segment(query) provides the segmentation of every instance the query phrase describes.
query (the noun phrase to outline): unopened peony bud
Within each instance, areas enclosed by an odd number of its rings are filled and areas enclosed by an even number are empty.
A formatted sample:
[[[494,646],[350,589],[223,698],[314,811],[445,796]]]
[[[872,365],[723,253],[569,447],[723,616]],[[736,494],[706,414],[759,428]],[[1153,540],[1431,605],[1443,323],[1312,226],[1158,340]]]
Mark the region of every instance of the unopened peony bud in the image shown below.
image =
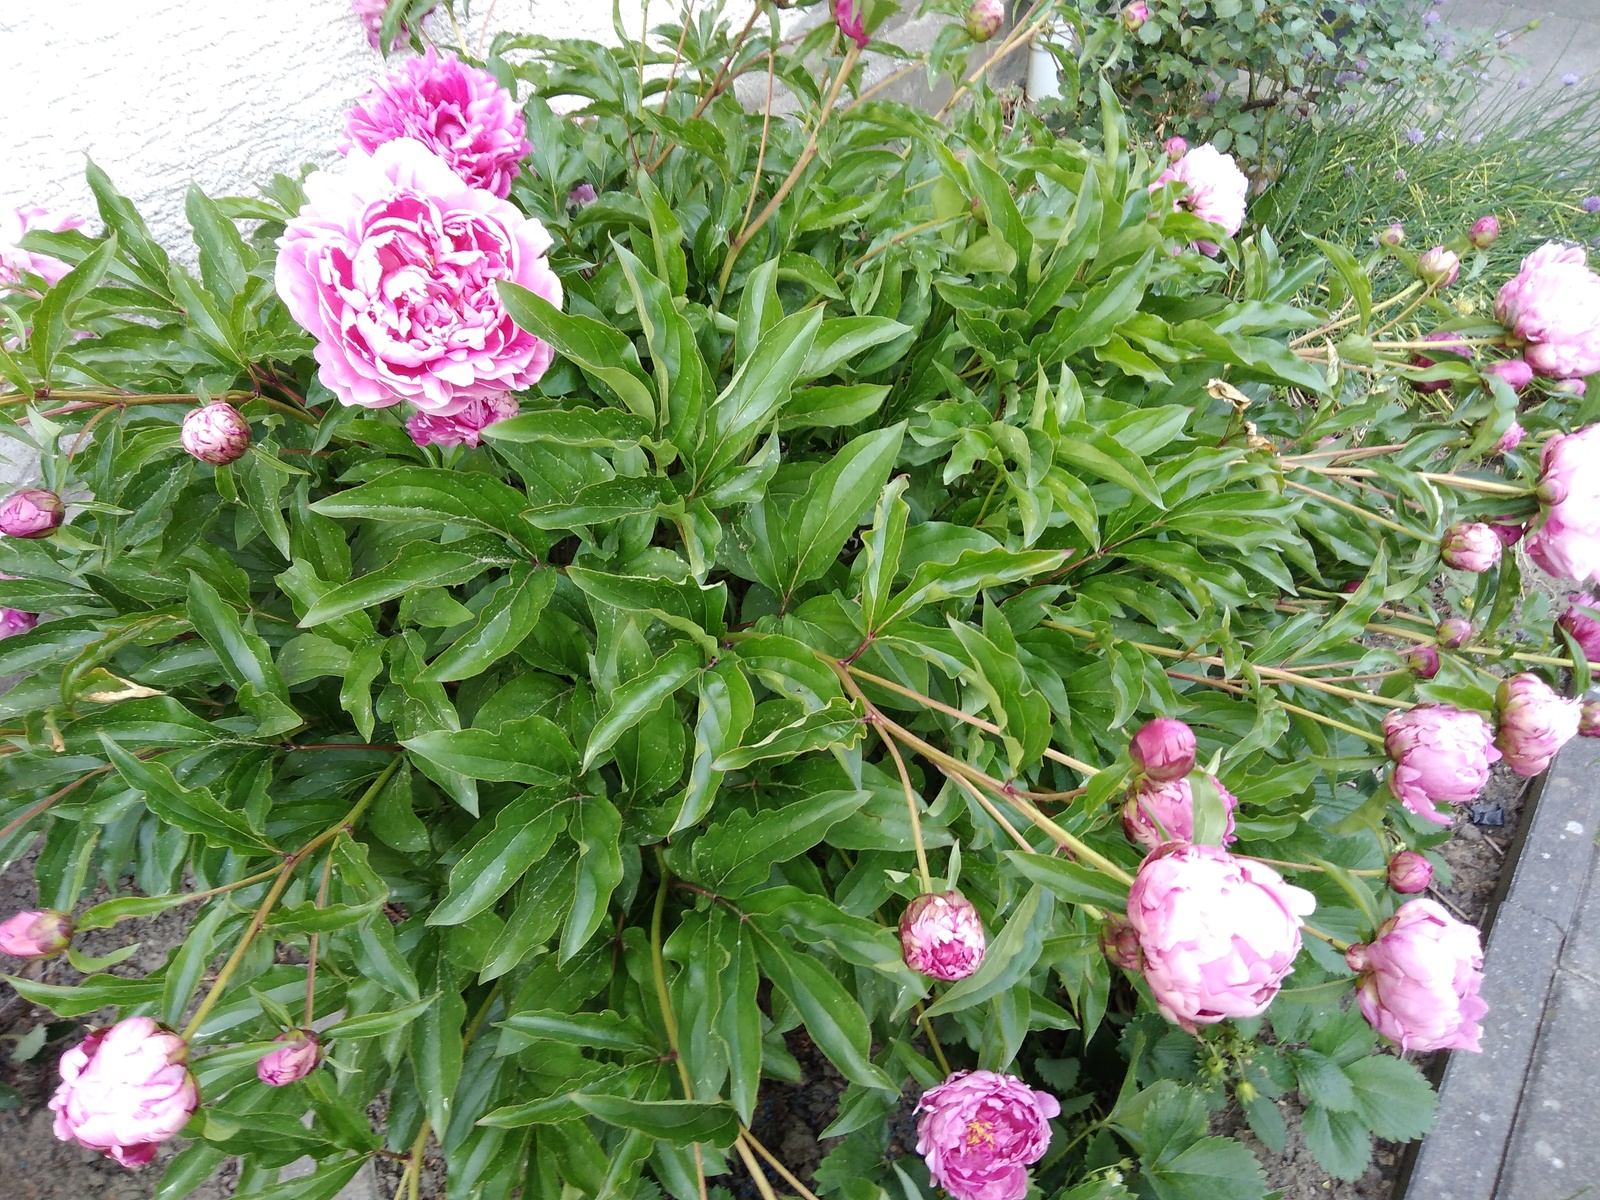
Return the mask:
[[[1581,378],[1568,378],[1558,380],[1552,383],[1550,387],[1552,394],[1569,396],[1580,398],[1586,395],[1586,380]]]
[[[1474,222],[1469,232],[1468,239],[1473,246],[1478,249],[1486,249],[1490,247],[1498,240],[1500,233],[1500,224],[1496,216],[1486,215]]]
[[[31,488],[15,492],[0,503],[0,533],[21,539],[36,539],[46,537],[62,524],[66,512],[63,503],[55,493],[41,488]]]
[[[1600,619],[1592,614],[1600,611],[1600,600],[1588,593],[1574,593],[1569,598],[1569,606],[1558,620],[1558,624],[1581,647],[1586,658],[1592,663],[1600,663]]]
[[[957,980],[972,975],[982,963],[986,948],[986,940],[981,920],[974,906],[957,891],[920,895],[908,905],[901,919],[899,928],[903,960],[913,970],[940,980]]]
[[[1150,10],[1145,0],[1134,0],[1122,9],[1120,19],[1123,26],[1129,33],[1136,32],[1146,24],[1150,17]]]
[[[1577,735],[1581,714],[1581,701],[1561,697],[1540,678],[1530,673],[1520,673],[1502,681],[1497,693],[1500,727],[1496,743],[1509,766],[1520,775],[1531,777],[1545,770],[1563,745]]]
[[[982,1069],[952,1073],[943,1083],[924,1092],[916,1107],[916,1152],[924,1158],[932,1182],[955,1200],[1021,1200],[1028,1189],[1027,1167],[1042,1158],[1051,1140],[1050,1119],[1060,1115],[1060,1102],[1050,1094],[1034,1090],[1017,1077]]]
[[[0,640],[31,631],[37,625],[38,615],[20,610],[5,608],[0,610]]]
[[[967,31],[974,41],[981,43],[988,41],[998,32],[1004,21],[1005,14],[1003,0],[974,0],[968,11],[965,23]]]
[[[1411,673],[1424,680],[1432,680],[1437,674],[1441,663],[1436,647],[1429,645],[1419,645],[1410,650],[1406,656],[1406,664]]]
[[[1591,701],[1584,704],[1581,711],[1579,730],[1579,735],[1588,738],[1600,738],[1600,701]]]
[[[1156,718],[1146,723],[1137,731],[1129,747],[1130,757],[1136,768],[1151,779],[1164,782],[1182,778],[1194,770],[1196,759],[1196,739],[1192,729],[1184,721],[1168,718]]]
[[[0,953],[27,959],[36,959],[52,957],[64,951],[70,943],[74,929],[73,921],[65,914],[52,910],[20,911],[0,924]]]
[[[1514,420],[1510,426],[1501,437],[1496,446],[1500,453],[1507,453],[1516,449],[1521,443],[1526,435],[1524,428]]]
[[[864,14],[860,6],[860,0],[832,0],[832,13],[836,24],[843,35],[854,41],[858,48],[865,49],[870,43],[870,36],[866,31]]]
[[[1457,649],[1467,644],[1472,638],[1474,631],[1471,622],[1463,618],[1449,618],[1439,624],[1437,632],[1440,643],[1448,649]]]
[[[1164,149],[1169,158],[1175,160],[1183,157],[1188,151],[1189,147],[1186,139],[1180,136],[1173,136],[1165,142]]]
[[[1100,937],[1100,945],[1105,956],[1112,965],[1128,970],[1140,970],[1142,965],[1138,933],[1126,919],[1112,915],[1102,929]]]
[[[1420,898],[1405,902],[1394,916],[1380,925],[1371,943],[1348,950],[1345,961],[1361,975],[1357,997],[1361,1014],[1378,1032],[1407,1051],[1458,1049],[1479,1052],[1480,1021],[1489,1008],[1480,998],[1482,955],[1478,929],[1457,921],[1436,902]]]
[[[54,1112],[54,1136],[96,1150],[129,1169],[150,1162],[160,1144],[179,1134],[199,1105],[198,1087],[186,1065],[189,1047],[182,1037],[165,1030],[149,1017],[131,1017],[106,1030],[92,1031],[80,1045],[68,1050],[59,1063],[62,1082],[48,1105]]]
[[[578,184],[571,189],[568,196],[568,205],[578,208],[586,207],[598,200],[598,194],[594,186],[586,182]]]
[[[1476,573],[1486,572],[1500,561],[1503,543],[1488,524],[1479,522],[1457,522],[1447,530],[1441,544],[1441,559],[1450,567]]]
[[[1417,267],[1419,277],[1431,288],[1443,288],[1454,284],[1458,279],[1460,267],[1460,259],[1458,255],[1442,246],[1437,246],[1420,256]]]
[[[1395,248],[1403,244],[1405,237],[1404,227],[1399,223],[1393,223],[1378,234],[1377,239],[1378,244],[1386,248]]]
[[[1364,972],[1369,965],[1366,945],[1357,943],[1349,946],[1345,952],[1344,956],[1346,963],[1352,971],[1359,973]]]
[[[1522,358],[1511,358],[1492,363],[1484,368],[1485,374],[1497,375],[1516,391],[1530,384],[1534,374],[1533,370]]]
[[[226,465],[238,460],[248,451],[252,439],[249,423],[237,409],[224,402],[216,402],[189,412],[183,420],[181,438],[184,450],[198,460],[217,466]]]
[[[302,1029],[290,1029],[274,1040],[281,1044],[280,1048],[270,1052],[257,1062],[257,1074],[262,1083],[274,1087],[282,1087],[304,1078],[314,1070],[320,1061],[321,1051],[319,1038],[314,1032]]]
[[[1392,857],[1388,865],[1388,881],[1391,888],[1400,894],[1415,894],[1426,890],[1432,880],[1433,866],[1421,853],[1407,850],[1399,852]]]

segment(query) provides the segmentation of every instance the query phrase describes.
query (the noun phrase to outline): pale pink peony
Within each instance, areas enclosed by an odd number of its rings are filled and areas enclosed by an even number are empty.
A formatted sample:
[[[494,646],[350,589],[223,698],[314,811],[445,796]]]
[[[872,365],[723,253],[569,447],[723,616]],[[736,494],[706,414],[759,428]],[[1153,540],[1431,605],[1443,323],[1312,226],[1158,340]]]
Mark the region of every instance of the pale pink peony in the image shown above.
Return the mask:
[[[544,256],[552,241],[543,226],[485,190],[468,187],[436,156],[415,140],[402,139],[380,146],[371,158],[352,153],[343,174],[316,172],[305,183],[309,201],[280,238],[275,282],[292,316],[316,338],[321,380],[346,404],[381,408],[406,401],[432,416],[454,414],[471,404],[533,385],[554,358],[550,346],[515,325],[500,301],[497,285],[504,280],[520,284],[559,307],[563,289]]]
[[[1527,550],[1536,563],[1549,574],[1581,584],[1600,580],[1600,425],[1591,425],[1577,432],[1553,435],[1542,450],[1542,469],[1538,493],[1545,509],[1542,524],[1527,536]]]
[[[1502,681],[1497,694],[1500,726],[1496,744],[1510,767],[1520,775],[1531,777],[1545,770],[1561,747],[1577,735],[1581,714],[1581,701],[1560,696],[1535,674],[1521,673]]]
[[[1588,593],[1575,593],[1569,597],[1569,607],[1558,620],[1558,624],[1576,641],[1591,662],[1600,663],[1600,614],[1600,600]]]
[[[1061,1114],[1058,1100],[1050,1094],[1030,1088],[1017,1077],[986,1070],[958,1071],[922,1095],[915,1111],[918,1116],[916,1152],[924,1158],[932,1181],[956,1200],[1021,1200],[1028,1188],[1027,1167],[1042,1158],[1052,1137],[1048,1120]]]
[[[464,64],[452,55],[439,56],[431,46],[423,56],[406,60],[392,75],[380,80],[349,114],[342,151],[358,148],[370,154],[389,141],[408,138],[418,142],[440,158],[465,182],[505,199],[520,161],[532,151],[525,135],[525,123],[512,95],[487,71]]]
[[[411,438],[420,446],[435,444],[448,447],[463,445],[474,448],[480,444],[482,430],[495,423],[517,415],[518,406],[514,397],[503,394],[472,401],[458,412],[445,417],[419,413],[407,419],[406,426]]]
[[[186,1065],[189,1049],[183,1038],[164,1030],[150,1017],[131,1017],[105,1030],[92,1031],[80,1045],[66,1052],[59,1063],[62,1082],[48,1105],[55,1113],[54,1132],[57,1137],[103,1153],[125,1167],[137,1167],[151,1161],[159,1144],[179,1134],[199,1104],[198,1088]]]
[[[1405,807],[1434,824],[1449,825],[1449,813],[1437,811],[1437,803],[1466,803],[1476,798],[1488,781],[1491,765],[1502,757],[1494,745],[1494,730],[1481,715],[1441,704],[1421,704],[1411,709],[1391,711],[1383,720],[1386,751],[1394,763],[1390,777],[1390,788]]]
[[[1459,255],[1441,245],[1424,252],[1418,259],[1417,269],[1420,278],[1431,288],[1444,288],[1452,285],[1458,280],[1461,262]]]
[[[63,952],[70,943],[74,928],[71,918],[64,914],[53,910],[20,911],[0,924],[0,953],[27,959],[47,958]]]
[[[225,402],[216,402],[187,413],[182,423],[181,442],[185,451],[198,460],[213,465],[227,465],[241,458],[251,446],[251,432],[249,423],[237,409]]]
[[[321,1056],[321,1048],[318,1036],[310,1030],[292,1029],[278,1036],[274,1041],[281,1044],[279,1048],[268,1053],[257,1064],[257,1074],[261,1082],[271,1087],[282,1087],[306,1077],[317,1067]]]
[[[1500,223],[1495,215],[1486,215],[1476,220],[1469,230],[1468,240],[1475,248],[1486,249],[1493,245],[1500,235]]]
[[[1387,870],[1387,879],[1390,887],[1400,894],[1415,894],[1426,890],[1432,880],[1433,866],[1421,853],[1406,850],[1396,853],[1390,860]]]
[[[50,255],[22,249],[18,244],[24,235],[30,232],[61,232],[81,228],[86,222],[80,216],[52,214],[43,208],[31,206],[23,208],[0,208],[0,289],[22,285],[29,275],[37,276],[53,287],[71,268],[69,264]]]
[[[1494,361],[1483,369],[1486,375],[1497,375],[1515,390],[1520,390],[1531,382],[1534,376],[1533,370],[1524,359],[1517,358]],[[1513,424],[1513,428],[1520,430],[1521,426]],[[1515,442],[1512,447],[1502,446],[1502,449],[1514,448]]]
[[[1151,853],[1139,869],[1128,900],[1127,917],[1139,935],[1145,978],[1163,1015],[1186,1028],[1262,1014],[1277,993],[1301,946],[1299,927],[1316,906],[1311,893],[1289,884],[1266,864],[1236,857],[1217,847],[1171,842]]]
[[[940,980],[958,980],[973,974],[983,962],[986,949],[986,937],[981,920],[974,906],[957,891],[920,895],[907,906],[899,924],[903,961],[913,970]]]
[[[1230,155],[1219,152],[1214,145],[1207,143],[1188,150],[1180,159],[1162,173],[1151,187],[1153,192],[1173,180],[1187,185],[1187,191],[1176,200],[1175,207],[1189,210],[1202,219],[1220,227],[1230,236],[1238,232],[1244,222],[1249,182]],[[1215,256],[1221,247],[1207,239],[1193,243],[1204,254]]]
[[[31,631],[37,625],[38,615],[20,610],[7,608],[0,610],[0,640]]]
[[[858,48],[865,49],[870,43],[870,37],[865,28],[865,18],[858,0],[832,0],[831,9],[834,20],[841,33],[855,42]]]
[[[1441,544],[1441,559],[1450,567],[1475,573],[1483,573],[1499,563],[1502,552],[1502,542],[1490,525],[1480,522],[1457,522],[1447,530]]]
[[[1379,927],[1371,944],[1353,947],[1347,958],[1361,974],[1357,996],[1361,1014],[1376,1030],[1406,1051],[1465,1050],[1479,1052],[1480,1020],[1489,1009],[1480,997],[1482,954],[1478,929],[1453,919],[1440,904],[1428,899],[1414,899],[1403,904],[1396,914]]]
[[[1194,769],[1196,760],[1196,739],[1192,728],[1182,721],[1170,718],[1155,718],[1141,726],[1130,742],[1129,756],[1137,770],[1151,779],[1162,782],[1181,779]]]
[[[57,495],[47,489],[31,488],[17,491],[0,502],[0,532],[7,536],[24,539],[39,539],[47,536],[62,524],[66,509]]]
[[[1125,834],[1131,843],[1152,849],[1168,841],[1190,841],[1193,835],[1194,823],[1192,786],[1186,777],[1162,782],[1147,780],[1131,792],[1122,809],[1122,821]],[[1221,797],[1226,815],[1224,844],[1234,841],[1236,799],[1214,776],[1207,776]]]
[[[1579,378],[1600,371],[1600,277],[1587,268],[1584,247],[1551,241],[1525,258],[1517,275],[1501,287],[1495,305],[1496,316],[1516,338],[1528,343],[1523,356],[1537,374],[1559,379]]]

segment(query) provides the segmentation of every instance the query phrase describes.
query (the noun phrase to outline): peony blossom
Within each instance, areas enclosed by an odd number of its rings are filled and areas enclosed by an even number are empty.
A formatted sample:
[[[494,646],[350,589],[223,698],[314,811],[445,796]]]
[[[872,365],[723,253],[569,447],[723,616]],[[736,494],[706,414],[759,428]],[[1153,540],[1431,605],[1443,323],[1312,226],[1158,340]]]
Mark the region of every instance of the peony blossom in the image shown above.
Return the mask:
[[[1130,842],[1151,849],[1169,841],[1192,841],[1194,829],[1193,795],[1190,781],[1184,777],[1162,782],[1147,779],[1131,792],[1122,809],[1123,830]],[[1226,817],[1223,844],[1234,841],[1236,798],[1213,776],[1207,775],[1221,797]]]
[[[1458,335],[1448,331],[1437,330],[1424,335],[1422,341],[1439,344],[1434,352],[1447,352],[1469,358],[1473,353],[1470,347],[1461,342]],[[1412,386],[1417,392],[1430,393],[1449,388],[1451,383],[1449,379],[1412,381]],[[1411,362],[1417,369],[1426,370],[1437,365],[1436,360],[1418,351],[1413,351]]]
[[[1506,453],[1516,449],[1522,442],[1526,435],[1525,429],[1514,420],[1498,441],[1496,448],[1501,453]]]
[[[1500,223],[1495,215],[1486,215],[1476,220],[1469,230],[1468,239],[1472,246],[1478,249],[1487,249],[1497,241],[1500,234]]]
[[[1473,638],[1474,630],[1471,622],[1463,618],[1448,618],[1439,624],[1437,634],[1440,644],[1450,649],[1456,649],[1467,644]]]
[[[131,1017],[105,1030],[92,1031],[81,1044],[64,1053],[60,1063],[61,1083],[48,1107],[55,1112],[54,1133],[62,1141],[74,1141],[131,1168],[150,1162],[159,1144],[179,1134],[199,1104],[198,1086],[187,1068],[188,1046],[180,1036],[164,1030],[150,1017]]]
[[[216,402],[187,413],[182,424],[181,439],[184,450],[198,460],[217,466],[230,464],[243,456],[251,446],[251,432],[249,423],[237,409],[225,402]]]
[[[1545,511],[1542,523],[1526,537],[1529,555],[1546,573],[1578,583],[1600,580],[1600,424],[1569,434],[1555,434],[1545,445],[1541,458],[1541,473],[1538,494]]]
[[[31,631],[37,625],[38,615],[15,609],[0,609],[0,640]]]
[[[320,379],[346,404],[381,408],[405,401],[432,415],[451,415],[472,403],[532,386],[549,366],[554,353],[546,343],[517,327],[499,300],[498,283],[517,282],[559,307],[563,289],[544,256],[552,241],[542,225],[486,191],[467,186],[419,142],[402,138],[379,147],[371,158],[352,153],[343,174],[316,172],[305,183],[309,201],[279,240],[276,286],[293,318],[316,337]]]
[[[1133,0],[1121,10],[1120,19],[1123,26],[1128,32],[1135,32],[1141,28],[1147,23],[1150,17],[1150,10],[1145,0]]]
[[[321,1056],[321,1048],[318,1036],[310,1030],[292,1029],[278,1036],[275,1040],[281,1047],[266,1054],[257,1064],[257,1075],[261,1082],[271,1087],[282,1087],[306,1077],[317,1067]]]
[[[49,958],[64,951],[70,943],[74,929],[74,922],[65,914],[53,910],[20,911],[0,924],[0,953],[27,959]]]
[[[1584,248],[1551,241],[1525,258],[1518,275],[1502,286],[1495,301],[1496,316],[1516,338],[1527,343],[1523,356],[1536,373],[1558,379],[1579,378],[1600,371],[1600,277],[1587,268]]]
[[[1028,1188],[1027,1167],[1043,1157],[1051,1138],[1049,1119],[1060,1115],[1060,1104],[1053,1095],[1032,1089],[1017,1077],[987,1070],[958,1071],[922,1095],[915,1110],[918,1117],[916,1150],[925,1160],[931,1180],[956,1200],[1021,1200]]]
[[[832,0],[832,14],[835,22],[841,33],[852,40],[858,48],[865,49],[870,43],[870,36],[866,30],[864,15],[857,0]]]
[[[973,0],[965,18],[965,27],[970,37],[977,42],[982,43],[991,40],[1004,23],[1005,16],[1003,0]]]
[[[567,202],[569,206],[581,209],[595,202],[598,198],[598,194],[593,184],[582,182],[573,187],[568,194]]]
[[[22,249],[19,244],[24,235],[30,232],[61,232],[80,228],[86,223],[82,217],[51,214],[45,209],[31,206],[24,208],[0,208],[0,289],[24,284],[28,276],[37,276],[52,286],[71,270],[70,264],[50,255]]]
[[[1588,593],[1575,593],[1569,597],[1569,607],[1558,620],[1558,624],[1581,647],[1586,658],[1593,662],[1600,662],[1600,600]]]
[[[0,503],[0,532],[8,536],[23,539],[39,539],[47,536],[62,524],[66,512],[63,503],[55,493],[41,488],[29,488],[13,493]]]
[[[1476,573],[1483,573],[1499,563],[1503,544],[1489,524],[1478,522],[1457,522],[1447,530],[1441,544],[1441,559],[1450,567]]]
[[[1457,281],[1461,264],[1459,255],[1441,245],[1424,252],[1418,259],[1417,269],[1419,276],[1429,288],[1440,289],[1451,286]]]
[[[357,148],[371,154],[387,142],[408,138],[420,143],[447,164],[466,183],[505,199],[520,161],[531,152],[522,115],[513,98],[489,72],[464,64],[448,53],[441,58],[431,46],[422,57],[407,59],[393,74],[376,82],[373,90],[349,113],[342,152]]]
[[[1170,160],[1176,160],[1182,158],[1189,148],[1187,140],[1180,136],[1172,136],[1165,141],[1163,149]]]
[[[1458,1049],[1479,1052],[1480,1021],[1489,1007],[1478,995],[1482,980],[1482,952],[1478,930],[1453,918],[1440,904],[1428,899],[1412,899],[1401,906],[1397,913],[1379,927],[1371,944],[1352,946],[1346,959],[1360,975],[1357,998],[1361,1014],[1377,1031],[1407,1051]]]
[[[1509,518],[1502,518],[1490,524],[1503,546],[1507,548],[1515,545],[1522,539],[1526,532],[1526,527]]]
[[[1440,665],[1439,655],[1436,647],[1431,645],[1419,645],[1412,648],[1406,655],[1406,664],[1411,673],[1424,680],[1431,680],[1437,675]]]
[[[957,891],[920,895],[907,906],[899,924],[903,961],[913,970],[939,980],[958,980],[973,974],[983,962],[986,949],[986,938],[981,920],[974,906]]]
[[[470,402],[458,412],[445,417],[419,413],[407,419],[406,427],[414,442],[420,446],[435,444],[447,447],[464,445],[474,449],[480,444],[482,429],[516,415],[519,409],[515,398],[502,394]]]
[[[385,12],[392,0],[352,0],[352,9],[366,29],[369,42],[373,49],[381,49],[381,28]],[[411,29],[403,22],[397,28],[397,37],[401,39],[409,38]],[[432,5],[428,11],[432,11]]]
[[[1289,884],[1265,864],[1235,857],[1218,847],[1171,842],[1151,853],[1140,867],[1128,900],[1127,917],[1138,933],[1145,978],[1163,1015],[1188,1029],[1226,1019],[1258,1016],[1272,1002],[1300,949],[1300,926],[1316,905],[1311,893]]]
[[[1488,781],[1491,765],[1502,757],[1494,745],[1494,731],[1481,715],[1440,704],[1421,704],[1409,710],[1393,710],[1383,719],[1386,751],[1394,764],[1390,776],[1390,789],[1406,808],[1434,824],[1448,825],[1449,815],[1436,809],[1439,803],[1465,803],[1477,798]]]
[[[1390,887],[1400,894],[1415,894],[1426,890],[1432,881],[1433,867],[1426,857],[1415,851],[1405,850],[1397,853],[1390,859],[1387,870],[1387,879]]]
[[[1577,735],[1581,712],[1581,701],[1560,696],[1535,674],[1520,673],[1502,681],[1497,693],[1500,727],[1496,743],[1512,770],[1526,777],[1537,775],[1546,769],[1560,748]]]
[[[1130,742],[1129,756],[1138,771],[1149,778],[1161,782],[1176,780],[1186,776],[1194,769],[1196,760],[1196,740],[1192,728],[1182,721],[1169,718],[1156,718],[1142,725]]]
[[[1512,358],[1497,361],[1487,365],[1484,369],[1485,375],[1497,375],[1514,390],[1519,390],[1525,387],[1532,381],[1534,374],[1533,370],[1524,359]],[[1521,426],[1513,424],[1513,428],[1520,430]],[[1514,443],[1512,447],[1502,446],[1502,449],[1514,448]]]
[[[1238,232],[1244,222],[1249,182],[1230,155],[1219,152],[1214,145],[1207,143],[1191,149],[1162,173],[1150,189],[1154,191],[1173,181],[1185,184],[1187,189],[1175,202],[1175,209],[1186,209],[1202,219],[1220,227],[1229,237]],[[1194,247],[1209,256],[1215,256],[1221,247],[1207,239],[1194,242]]]

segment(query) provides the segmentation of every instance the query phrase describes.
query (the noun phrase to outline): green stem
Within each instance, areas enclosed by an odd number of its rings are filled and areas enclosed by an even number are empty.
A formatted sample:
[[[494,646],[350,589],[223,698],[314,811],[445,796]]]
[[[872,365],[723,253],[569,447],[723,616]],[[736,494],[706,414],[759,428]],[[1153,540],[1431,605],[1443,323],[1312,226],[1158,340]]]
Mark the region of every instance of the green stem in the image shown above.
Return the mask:
[[[1316,497],[1373,523],[1420,541],[1438,543],[1438,538],[1422,534],[1396,522],[1392,521],[1355,504],[1296,481],[1285,479],[1284,484],[1289,487]],[[1310,467],[1301,467],[1316,473],[1321,473]]]

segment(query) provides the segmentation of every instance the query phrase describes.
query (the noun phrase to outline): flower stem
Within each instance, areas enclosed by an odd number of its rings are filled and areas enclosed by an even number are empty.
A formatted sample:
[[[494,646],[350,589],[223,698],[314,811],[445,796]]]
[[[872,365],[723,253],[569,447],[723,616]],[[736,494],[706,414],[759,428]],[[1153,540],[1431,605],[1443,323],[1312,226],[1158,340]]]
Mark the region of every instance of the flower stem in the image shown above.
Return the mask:
[[[314,1020],[314,987],[319,941],[319,934],[312,932],[309,939],[304,1020],[304,1027],[310,1028]],[[316,908],[320,909],[325,906],[331,878],[333,855],[331,849],[325,861],[321,882],[316,900]]]
[[[1302,924],[1303,930],[1315,937],[1331,945],[1336,949],[1342,952],[1349,949],[1350,944],[1334,937],[1308,924]]]
[[[1313,496],[1380,526],[1390,529],[1417,540],[1437,543],[1437,538],[1422,534],[1396,522],[1392,521],[1353,503],[1331,495],[1309,486],[1286,478],[1283,483],[1289,487]],[[1316,471],[1315,467],[1302,467],[1301,469]]]
[[[652,974],[663,1027],[672,1057],[676,1065],[686,1101],[694,1099],[692,1081],[679,1049],[677,1021],[672,1006],[664,966],[662,929],[667,894],[672,882],[661,848],[658,844],[654,849],[660,881],[652,915],[650,939]],[[708,1200],[702,1153],[697,1142],[694,1149],[698,1180],[699,1200]],[[752,1169],[752,1176],[759,1176],[762,1183],[767,1182],[758,1169]]]

